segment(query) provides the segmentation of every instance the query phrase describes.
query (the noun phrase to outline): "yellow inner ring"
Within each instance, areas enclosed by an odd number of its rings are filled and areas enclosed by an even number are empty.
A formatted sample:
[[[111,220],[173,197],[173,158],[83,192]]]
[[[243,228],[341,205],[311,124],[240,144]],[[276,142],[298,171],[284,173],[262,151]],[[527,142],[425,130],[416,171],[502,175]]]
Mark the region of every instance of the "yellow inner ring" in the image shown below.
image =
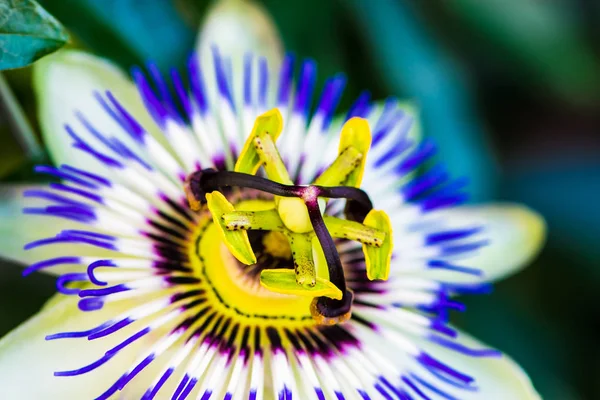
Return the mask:
[[[202,278],[208,300],[212,307],[224,314],[232,316],[238,319],[248,319],[247,323],[262,325],[289,327],[310,326],[315,324],[310,314],[310,304],[313,298],[275,293],[268,290],[261,286],[257,278],[247,276],[237,261],[229,251],[223,241],[220,233],[212,221],[210,214],[206,211],[199,216],[197,227],[192,234],[189,249],[189,259],[195,273]],[[256,210],[273,208],[275,204],[271,201],[257,200],[245,200],[235,204],[236,210]]]

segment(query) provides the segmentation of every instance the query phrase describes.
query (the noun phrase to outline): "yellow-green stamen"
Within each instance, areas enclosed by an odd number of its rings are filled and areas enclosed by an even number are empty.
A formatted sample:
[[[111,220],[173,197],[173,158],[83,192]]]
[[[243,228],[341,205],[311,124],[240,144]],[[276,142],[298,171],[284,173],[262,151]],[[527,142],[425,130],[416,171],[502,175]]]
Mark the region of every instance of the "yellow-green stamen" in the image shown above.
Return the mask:
[[[252,211],[233,211],[222,215],[223,222],[228,230],[254,230],[277,231],[283,231],[285,227],[278,213],[274,208],[270,210]]]
[[[241,262],[249,265],[256,262],[247,234],[248,230],[267,231],[274,236],[264,236],[265,246],[275,253],[285,239],[290,245],[285,247],[285,256],[291,255],[294,261],[294,269],[265,269],[261,271],[260,280],[262,286],[276,293],[314,297],[310,312],[318,322],[328,324],[341,322],[349,318],[352,295],[346,288],[343,268],[333,238],[357,241],[363,245],[368,279],[388,279],[392,250],[392,234],[389,219],[383,211],[372,210],[370,199],[359,187],[364,173],[366,156],[371,144],[371,136],[368,123],[360,118],[351,118],[342,129],[337,159],[309,186],[294,185],[275,144],[283,126],[280,112],[275,108],[257,119],[235,166],[235,172],[206,170],[191,174],[186,189],[192,207],[197,208],[205,202],[229,250]],[[218,190],[222,187],[245,187],[274,194],[273,209],[236,210]],[[346,214],[349,220],[322,215],[328,198],[347,198]],[[253,176],[262,165],[268,179]]]
[[[294,266],[296,277],[296,282],[303,287],[315,285],[317,278],[315,264],[313,260],[312,237],[309,235],[292,232],[287,232],[294,262]]]
[[[261,272],[260,281],[262,286],[277,293],[288,294],[292,294],[301,296],[316,297],[326,296],[326,297],[338,300],[342,300],[342,293],[334,284],[327,280],[318,277],[314,285],[310,286],[305,286],[299,285],[296,281],[296,276],[294,271],[285,269],[266,269]]]
[[[254,126],[239,156],[233,171],[247,173],[253,175],[256,173],[261,165],[261,161],[255,147],[254,140],[257,137],[262,134],[267,134],[271,136],[274,143],[280,135],[283,125],[283,120],[281,114],[276,108],[263,114],[256,119]]]
[[[391,223],[388,216],[383,211],[371,210],[365,219],[364,224],[377,230],[385,232],[386,235],[383,242],[378,246],[369,246],[363,243],[363,251],[365,255],[366,270],[368,279],[373,280],[388,280],[392,254],[392,234]]]
[[[257,260],[252,250],[248,237],[247,232],[243,230],[237,231],[230,231],[225,225],[222,218],[226,213],[235,211],[233,205],[219,192],[215,191],[206,195],[207,205],[213,217],[213,221],[220,231],[223,237],[225,243],[234,256],[241,262],[248,265],[255,264]]]
[[[345,220],[330,216],[323,216],[324,220],[330,235],[336,238],[346,239],[356,241],[367,246],[381,247],[386,237],[386,232],[367,225],[352,221]]]
[[[315,185],[330,186],[335,186],[344,184],[349,174],[356,169],[364,155],[355,148],[351,146],[349,146],[340,153],[336,159],[315,181]]]

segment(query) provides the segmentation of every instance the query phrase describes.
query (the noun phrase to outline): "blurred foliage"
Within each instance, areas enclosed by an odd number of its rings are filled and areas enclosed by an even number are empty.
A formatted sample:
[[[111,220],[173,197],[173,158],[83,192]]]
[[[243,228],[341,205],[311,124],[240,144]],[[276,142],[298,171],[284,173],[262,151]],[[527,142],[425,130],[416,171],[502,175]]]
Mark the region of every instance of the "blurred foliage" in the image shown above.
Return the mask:
[[[379,1],[375,7],[370,3],[360,0],[352,0],[346,3],[353,12],[374,57],[379,60],[378,71],[382,72],[393,92],[415,99],[421,107],[425,132],[434,138],[439,148],[439,157],[454,176],[468,176],[470,180],[470,193],[476,201],[487,200],[493,197],[496,179],[496,172],[492,154],[474,107],[475,101],[462,76],[462,71],[453,63],[452,59],[433,39],[427,31],[414,6],[407,1],[395,1],[387,0]]]
[[[596,283],[600,285],[600,248],[598,244],[598,239],[600,223],[600,214],[596,199],[600,199],[600,158],[587,161],[583,158],[578,160],[563,160],[559,164],[548,161],[541,163],[526,171],[512,171],[506,177],[505,196],[516,196],[529,204],[545,216],[548,223],[550,240],[561,243],[565,252],[569,254],[572,260],[585,266],[589,275]]]
[[[41,4],[68,27],[76,38],[89,50],[99,55],[112,59],[125,68],[152,60],[163,72],[172,67],[182,67],[193,46],[195,37],[195,26],[187,26],[172,0],[155,0],[151,1],[127,0],[40,0]]]
[[[0,70],[22,67],[63,46],[68,41],[68,36],[64,28],[53,16],[48,13],[33,0],[0,0]]]
[[[261,0],[261,4],[271,13],[287,48],[299,57],[310,57],[318,61],[320,87],[328,76],[342,70],[350,77],[340,108],[347,108],[363,89],[370,89],[375,100],[392,95],[416,100],[423,114],[423,132],[439,142],[439,157],[451,172],[470,177],[475,200],[498,198],[527,203],[546,217],[550,234],[547,247],[535,264],[517,276],[499,284],[491,296],[466,299],[469,311],[455,321],[485,341],[506,351],[525,367],[546,400],[596,399],[600,387],[589,377],[599,373],[600,308],[596,299],[600,281],[600,209],[597,205],[600,187],[600,2],[589,0],[458,0],[439,2],[400,0],[308,0],[292,2]],[[159,0],[148,2],[129,0],[45,0],[39,2],[68,28],[75,45],[112,59],[125,69],[152,59],[164,70],[170,66],[181,67],[195,40],[195,33],[212,2],[193,0]],[[54,289],[51,277],[42,276],[20,280],[18,267],[0,268],[0,302],[21,307],[1,307],[0,331],[6,331],[31,314]],[[30,180],[32,160],[26,156],[26,148],[4,112],[0,116],[0,180]],[[34,130],[38,131],[29,69],[6,72],[6,79]]]
[[[515,0],[457,0],[443,3],[456,18],[457,22],[466,24],[474,35],[473,41],[497,60],[510,60],[508,73],[513,74],[519,79],[536,83],[538,87],[547,88],[571,101],[589,101],[599,96],[600,78],[600,63],[585,39],[574,8],[571,3],[564,1],[547,1],[543,2]]]

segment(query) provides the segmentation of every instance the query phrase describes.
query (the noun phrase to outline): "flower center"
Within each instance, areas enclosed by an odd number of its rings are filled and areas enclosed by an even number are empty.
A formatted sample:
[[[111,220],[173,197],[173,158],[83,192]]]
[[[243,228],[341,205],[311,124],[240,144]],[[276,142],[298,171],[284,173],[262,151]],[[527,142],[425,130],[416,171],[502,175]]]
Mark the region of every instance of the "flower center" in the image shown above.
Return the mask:
[[[309,310],[312,298],[274,292],[260,285],[260,274],[264,269],[293,268],[292,259],[275,256],[263,243],[276,239],[269,235],[276,232],[266,232],[254,231],[249,234],[257,259],[256,263],[247,265],[237,260],[228,248],[218,225],[214,223],[209,211],[204,209],[200,214],[196,230],[192,235],[189,258],[196,275],[202,278],[208,302],[220,310],[220,315],[233,316],[236,320],[247,319],[253,323],[288,326],[291,322],[306,326],[314,324]],[[243,200],[235,204],[241,210],[251,208],[255,210],[273,208],[273,201],[251,200]],[[281,247],[277,246],[275,251],[280,251]],[[272,242],[269,246],[276,245]]]
[[[287,260],[292,261],[292,251],[286,237],[281,232],[272,231],[265,234],[261,232],[253,232],[249,233],[250,239],[252,244],[252,239],[259,240],[266,255],[270,256],[276,259]],[[254,249],[255,245],[251,245]]]
[[[269,291],[293,297],[288,299],[296,306],[307,302],[299,298],[309,298],[310,314],[318,323],[331,325],[349,320],[353,295],[347,288],[342,265],[333,237],[356,240],[363,244],[367,273],[369,279],[387,279],[391,257],[391,232],[389,219],[385,213],[374,210],[367,194],[359,188],[367,152],[371,139],[367,122],[358,118],[350,119],[342,129],[338,157],[311,185],[294,185],[276,148],[275,141],[282,129],[281,116],[276,108],[258,118],[233,171],[200,170],[190,175],[186,182],[186,194],[192,209],[212,216],[213,223],[209,228],[220,234],[221,244],[213,243],[203,251],[202,240],[197,240],[196,258],[201,265],[216,254],[220,262],[232,257],[221,255],[224,245],[233,256],[255,274],[260,273],[260,284]],[[258,191],[274,196],[272,201],[232,204],[223,193],[229,193],[233,188]],[[346,200],[345,219],[323,215],[327,199],[342,199]],[[225,264],[233,288],[252,274],[243,274],[244,279],[231,273],[229,263]],[[217,285],[208,273],[214,266],[207,269],[199,265],[213,285]],[[262,165],[268,178],[254,175]],[[291,254],[293,262],[288,269],[284,267]],[[254,243],[253,247],[248,232],[253,232]],[[264,262],[269,259],[279,259],[269,265]],[[230,294],[231,286],[220,288]],[[294,318],[300,316],[294,311]]]

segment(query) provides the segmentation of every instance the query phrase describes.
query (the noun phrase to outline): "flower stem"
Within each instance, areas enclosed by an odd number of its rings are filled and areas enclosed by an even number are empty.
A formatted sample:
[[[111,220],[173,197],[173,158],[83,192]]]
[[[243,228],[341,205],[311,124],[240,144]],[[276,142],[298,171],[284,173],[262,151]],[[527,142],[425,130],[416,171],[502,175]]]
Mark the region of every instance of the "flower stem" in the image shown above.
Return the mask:
[[[23,111],[6,80],[3,74],[0,72],[0,112],[6,116],[14,136],[23,150],[30,159],[35,159],[43,156],[43,150]]]

